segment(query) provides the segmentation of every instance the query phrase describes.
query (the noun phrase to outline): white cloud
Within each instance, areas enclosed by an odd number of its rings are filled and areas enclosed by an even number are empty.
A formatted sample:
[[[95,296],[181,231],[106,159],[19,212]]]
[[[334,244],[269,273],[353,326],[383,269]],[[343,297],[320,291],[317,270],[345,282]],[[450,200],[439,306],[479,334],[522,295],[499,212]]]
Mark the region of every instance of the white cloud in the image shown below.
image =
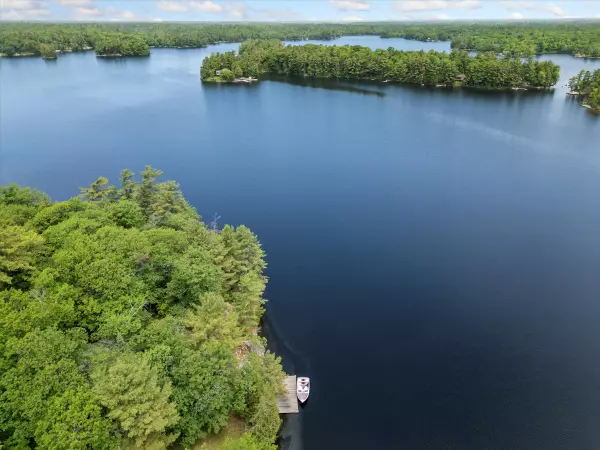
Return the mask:
[[[156,3],[156,7],[162,11],[171,12],[186,12],[189,8],[187,2],[162,0]]]
[[[241,2],[234,2],[236,3],[231,3],[226,6],[226,10],[227,14],[233,18],[238,19],[243,19],[247,17],[248,9],[247,5]]]
[[[340,10],[345,11],[366,11],[370,9],[370,3],[366,0],[330,0],[330,3]]]
[[[220,5],[209,0],[201,1],[194,1],[189,2],[191,8],[202,12],[209,13],[218,13],[223,11],[223,7]]]
[[[142,17],[135,13],[129,10],[123,10],[119,8],[115,7],[108,7],[102,12],[109,20],[114,21],[128,21],[141,20]]]
[[[75,10],[76,16],[81,17],[89,17],[100,16],[104,13],[97,8],[78,8]]]
[[[156,7],[162,11],[179,13],[177,12],[187,12],[191,10],[200,11],[206,13],[218,13],[223,11],[224,7],[210,0],[196,0],[186,1],[164,0],[156,2]]]
[[[449,15],[444,13],[428,14],[417,14],[407,13],[402,17],[407,20],[430,21],[443,21],[453,19]]]
[[[353,22],[354,21],[363,21],[364,19],[363,17],[357,16],[346,16],[345,18],[344,16],[342,20],[347,21]]]
[[[46,2],[30,0],[0,0],[0,9],[10,9],[22,11],[28,10],[43,9],[47,6]]]
[[[32,9],[30,10],[26,10],[22,11],[24,14],[30,17],[50,16],[51,12],[49,9]]]
[[[508,18],[510,19],[517,20],[522,20],[526,18],[525,15],[519,12],[514,12],[510,14],[509,14]]]
[[[4,12],[0,8],[0,19],[3,20],[22,20],[25,18],[15,10],[9,10],[8,12]]]
[[[147,19],[132,11],[112,6],[110,6],[101,9],[96,7],[86,8],[76,8],[74,18],[76,20],[98,20],[121,21],[136,21],[147,20]]]
[[[513,11],[520,10],[524,10],[544,12],[552,14],[557,17],[565,18],[567,15],[562,7],[556,5],[552,3],[548,3],[535,1],[511,0],[503,0],[501,3],[504,9]]]
[[[3,20],[24,20],[30,18],[40,18],[51,15],[51,12],[46,1],[24,0],[0,0],[0,18]]]
[[[451,1],[447,0],[407,0],[405,1],[400,1],[394,2],[393,7],[397,10],[403,12],[436,11],[454,9],[477,9],[482,6],[482,2],[479,0],[455,0]]]
[[[62,6],[83,7],[90,7],[93,5],[92,0],[57,0],[57,3]]]
[[[289,8],[284,9],[266,9],[257,11],[260,18],[269,21],[286,21],[288,22],[305,20],[304,16],[299,12]]]

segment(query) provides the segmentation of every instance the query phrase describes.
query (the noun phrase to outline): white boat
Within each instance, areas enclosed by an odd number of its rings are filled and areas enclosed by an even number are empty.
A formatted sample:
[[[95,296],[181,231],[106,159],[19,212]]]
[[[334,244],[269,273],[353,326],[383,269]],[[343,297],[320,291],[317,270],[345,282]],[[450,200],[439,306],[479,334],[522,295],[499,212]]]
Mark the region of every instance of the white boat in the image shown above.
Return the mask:
[[[297,394],[298,400],[302,403],[306,402],[309,396],[310,390],[310,379],[307,377],[297,377]]]

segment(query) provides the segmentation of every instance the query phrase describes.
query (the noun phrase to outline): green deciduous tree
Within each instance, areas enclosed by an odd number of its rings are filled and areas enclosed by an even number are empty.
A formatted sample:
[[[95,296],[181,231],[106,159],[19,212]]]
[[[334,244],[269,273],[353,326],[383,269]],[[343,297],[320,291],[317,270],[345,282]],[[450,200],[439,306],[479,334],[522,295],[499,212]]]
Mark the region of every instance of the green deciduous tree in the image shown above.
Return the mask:
[[[112,433],[112,423],[105,417],[101,406],[90,390],[82,387],[68,389],[63,393],[52,398],[47,404],[47,410],[45,415],[37,424],[35,432],[37,442],[42,448],[53,449],[85,450],[92,449],[119,449],[119,442]]]
[[[7,205],[41,206],[47,206],[50,202],[49,198],[46,194],[42,193],[35,189],[29,188],[22,188],[14,183],[7,186],[0,186],[0,204]]]
[[[0,228],[0,289],[4,286],[18,284],[28,279],[30,275],[35,269],[34,263],[42,254],[44,247],[44,242],[43,238],[34,232],[18,225],[7,225]]]
[[[9,431],[8,446],[22,447],[24,443],[36,438],[37,433],[43,433],[37,427],[40,422],[54,419],[48,416],[47,404],[70,389],[75,389],[85,385],[85,380],[80,371],[77,363],[78,355],[85,342],[85,335],[79,328],[63,332],[55,328],[49,328],[45,330],[33,330],[21,338],[10,338],[5,341],[0,368],[0,429]]]
[[[54,46],[50,44],[42,43],[39,50],[40,56],[44,59],[48,60],[51,59],[55,59],[57,58],[56,54],[56,50]]]
[[[145,222],[144,211],[138,204],[130,200],[122,200],[113,204],[108,207],[108,213],[116,225],[126,228],[136,228],[142,226]]]

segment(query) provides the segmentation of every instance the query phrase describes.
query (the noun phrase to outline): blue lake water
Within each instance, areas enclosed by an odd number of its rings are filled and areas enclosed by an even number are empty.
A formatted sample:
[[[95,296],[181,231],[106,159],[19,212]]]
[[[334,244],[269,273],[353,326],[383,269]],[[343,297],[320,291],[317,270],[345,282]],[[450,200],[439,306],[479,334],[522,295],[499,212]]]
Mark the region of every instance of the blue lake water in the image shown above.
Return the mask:
[[[254,86],[202,86],[198,77],[202,59],[212,51],[232,50],[237,44],[220,44],[203,50],[153,50],[150,59],[96,59],[92,53],[68,54],[53,62],[27,58],[0,60],[0,183],[15,182],[36,187],[59,199],[68,198],[102,174],[115,182],[122,167],[139,171],[149,163],[179,182],[187,198],[207,219],[217,212],[226,223],[249,225],[260,236],[269,258],[268,316],[264,328],[288,372],[312,377],[313,387],[308,405],[284,426],[284,447],[295,449],[437,449],[592,450],[600,445],[600,120],[565,96],[565,81],[582,68],[600,69],[600,62],[561,56],[543,56],[562,65],[562,80],[554,93],[480,93],[362,83],[289,83],[266,81]],[[449,43],[429,43],[372,37],[348,37],[326,43],[388,48],[449,50]]]

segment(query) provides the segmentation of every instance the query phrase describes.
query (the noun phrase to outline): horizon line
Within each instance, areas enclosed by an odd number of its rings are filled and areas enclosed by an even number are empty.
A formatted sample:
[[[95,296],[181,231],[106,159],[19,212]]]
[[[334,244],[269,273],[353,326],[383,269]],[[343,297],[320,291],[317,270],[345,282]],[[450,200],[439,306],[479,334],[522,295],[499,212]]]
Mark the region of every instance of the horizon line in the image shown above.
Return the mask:
[[[135,21],[113,20],[82,21],[78,20],[56,20],[32,19],[26,20],[4,19],[0,19],[0,23],[23,23],[46,24],[135,24],[145,23],[166,24],[174,23],[203,24],[262,24],[266,25],[281,24],[334,24],[357,25],[380,24],[434,24],[438,25],[442,24],[461,23],[486,22],[509,24],[535,22],[548,22],[552,23],[559,22],[600,22],[600,18],[582,18],[544,18],[510,19],[505,18],[501,19],[484,18],[474,19],[455,19],[433,20],[360,20],[309,20],[271,21],[249,20],[241,21],[237,20],[225,21],[218,21],[212,20],[208,21],[194,20],[139,20]]]

